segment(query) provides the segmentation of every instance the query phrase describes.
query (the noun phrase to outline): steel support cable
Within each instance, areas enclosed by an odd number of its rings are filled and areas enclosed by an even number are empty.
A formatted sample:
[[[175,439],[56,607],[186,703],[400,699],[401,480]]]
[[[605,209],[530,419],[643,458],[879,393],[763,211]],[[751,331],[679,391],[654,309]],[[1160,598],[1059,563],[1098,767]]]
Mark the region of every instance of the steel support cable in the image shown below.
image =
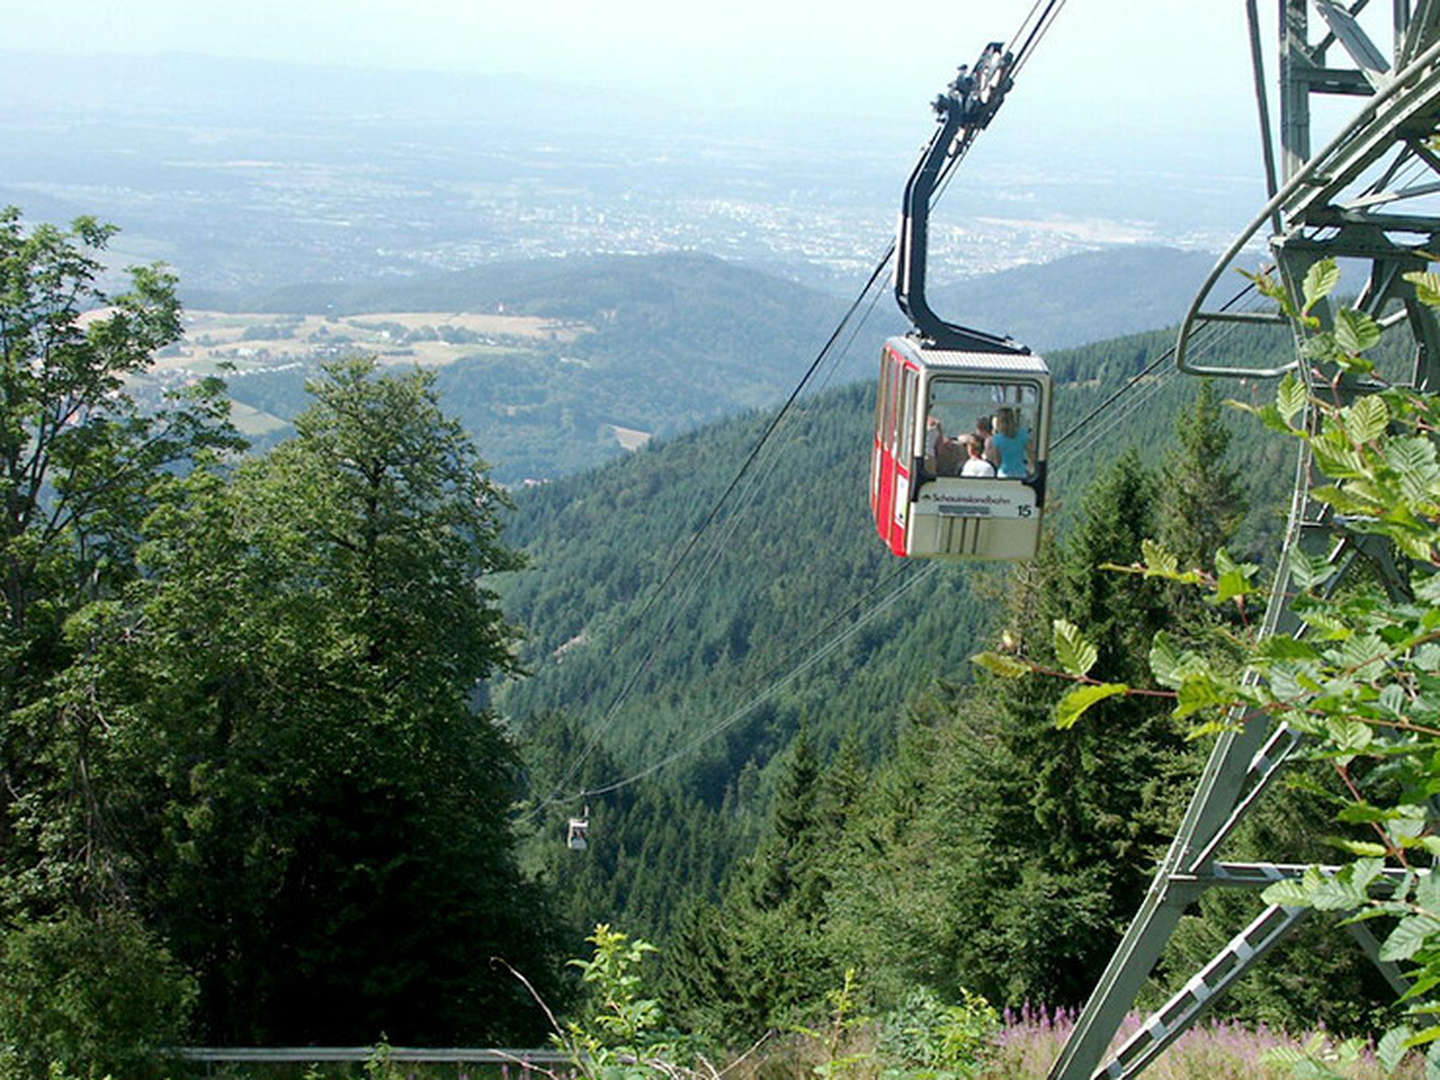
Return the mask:
[[[775,436],[784,430],[785,426],[777,426],[767,446],[768,457],[762,458],[750,475],[748,485],[737,492],[738,505],[725,522],[720,536],[713,543],[705,564],[693,585],[703,581],[726,551],[731,540],[769,480],[782,458],[782,452],[776,448]],[[823,368],[815,390],[817,394],[823,391],[838,370],[842,359],[848,356],[860,332],[871,316],[883,290],[874,290],[864,313],[852,328],[849,336],[840,348],[832,351],[832,360]],[[793,424],[796,418],[793,411],[786,424]],[[677,614],[683,606],[677,604]]]
[[[1057,463],[1056,474],[1063,474],[1069,465],[1084,460],[1085,453],[1123,425],[1148,404],[1169,384],[1173,375],[1173,369],[1153,375],[1150,381],[1143,384],[1137,384],[1140,388],[1133,396],[1124,400],[1123,405],[1103,415],[1103,420],[1087,433],[1085,438],[1071,447],[1061,463]]]
[[[642,620],[669,585],[707,531],[819,367],[893,256],[897,243],[892,239],[862,289],[779,411],[767,427],[725,490],[680,553],[672,562],[635,617],[637,623]],[[598,745],[601,735],[613,723],[619,708],[652,662],[656,646],[652,647],[646,659],[622,687],[620,694],[597,726],[578,760],[570,766],[558,787],[563,787]],[[1012,80],[1020,65],[1042,38],[1064,4],[1064,0],[1049,0],[1012,63]],[[967,130],[965,136],[943,167],[932,203],[937,202],[978,134],[978,130]],[[1011,42],[1019,39],[1044,0],[1038,0]],[[553,796],[542,805],[555,801]]]
[[[1020,37],[1025,35],[1027,27],[1031,26],[1032,22],[1036,20],[1036,14],[1048,0],[1035,0],[1031,8],[1006,46],[1006,51],[1014,55]]]
[[[634,618],[635,625],[640,624],[656,602],[667,590],[758,458],[824,360],[834,351],[835,344],[880,277],[895,249],[893,240],[872,271],[865,285],[850,306],[783,405],[770,421],[725,490],[712,506],[679,555],[675,557]],[[593,727],[585,748],[567,770],[556,790],[564,787],[599,745],[601,738],[618,716],[620,708],[653,663],[660,643],[677,617],[681,605],[673,605],[669,621],[626,682],[600,722]],[[708,573],[693,576],[690,588],[698,587]],[[553,793],[542,805],[558,801]],[[865,318],[874,305],[873,300]]]
[[[1154,372],[1159,366],[1173,359],[1177,346],[1172,345],[1152,361],[1140,372],[1124,384],[1051,443],[1050,448],[1052,452],[1084,428],[1115,401],[1128,392],[1143,379]],[[1228,311],[1243,299],[1255,291],[1253,283],[1244,288],[1221,307],[1220,311]],[[1230,324],[1226,329],[1232,329],[1234,324]]]
[[[1064,5],[1065,0],[1050,0],[1036,25],[1032,29],[1025,42],[1015,54],[1015,60],[1012,66],[1012,78],[1018,74],[1028,60],[1030,53],[1047,32]]]
[[[1179,371],[1173,366],[1157,372],[1158,368],[1173,356],[1173,345],[1122,387],[1052,444],[1052,448],[1098,419],[1100,424],[1077,445],[1071,448],[1070,455],[1065,458],[1065,464],[1078,460],[1083,453],[1156,397]],[[1206,324],[1197,331],[1194,354],[1197,358],[1206,356],[1219,349],[1244,324],[1226,323],[1217,327],[1213,324]],[[1123,407],[1113,411],[1107,407],[1148,379],[1152,379],[1135,398],[1125,398]],[[1224,306],[1227,310],[1242,296],[1254,291],[1252,286],[1245,289]],[[1257,295],[1246,310],[1256,310],[1264,305]]]
[[[1056,467],[1057,480],[1068,477],[1072,471],[1067,467],[1089,459],[1092,449],[1124,430],[1133,417],[1151,405],[1168,386],[1172,377],[1168,372],[1161,372],[1156,375],[1129,399],[1125,403],[1124,407],[1106,415],[1104,421],[1088,432],[1086,438],[1068,448],[1065,456]]]
[[[702,567],[685,586],[685,591],[673,606],[671,617],[659,636],[665,638],[694,595],[695,589],[705,581],[728,549],[729,544],[781,460],[782,456],[772,441],[768,460],[764,460],[751,475],[751,482],[746,490],[738,496],[740,503],[724,524],[719,538],[714,541]],[[881,292],[875,291],[861,321],[856,324],[844,346],[834,354],[836,358],[825,371],[821,383],[821,390],[838,368],[840,359],[847,355],[861,329],[871,314]],[[653,663],[655,651],[653,645],[643,664],[647,672]],[[857,603],[862,602],[872,592],[872,588]]]
[[[783,457],[782,449],[774,437],[786,428],[782,426],[776,428],[750,475],[746,485],[738,489],[733,497],[734,506],[725,518],[714,525],[708,539],[708,551],[699,549],[689,565],[695,567],[686,579],[672,582],[672,591],[679,589],[669,608],[669,615],[642,659],[634,679],[623,695],[616,700],[602,727],[594,732],[597,739],[615,718],[617,711],[651,671],[657,657],[660,643],[669,639],[669,635],[696,598],[700,587],[708,580],[730,549],[731,542],[747,518]],[[838,363],[831,363],[826,370],[827,377],[836,370]],[[786,423],[794,423],[796,415],[792,412]],[[837,357],[845,355],[843,350],[836,353]]]
[[[773,682],[782,672],[786,673],[783,685],[787,685],[803,670],[808,670],[836,648],[853,633],[854,627],[848,628],[826,643],[802,663],[787,671],[794,657],[798,656],[839,622],[850,617],[881,589],[894,581],[896,577],[913,570],[913,563],[902,562],[892,572],[880,578],[848,606],[835,614],[766,673],[750,683],[749,693],[762,682]],[[601,786],[562,794],[557,791],[533,808],[532,814],[557,803],[575,802],[594,795],[611,792],[652,774],[660,768],[684,755],[673,751],[660,762],[647,767],[636,774]],[[754,695],[743,710],[704,730],[701,737],[697,737],[684,744],[686,754],[734,723],[749,709],[764,700],[770,691]],[[872,609],[861,614],[856,626],[865,624],[877,613],[892,604],[899,594],[910,587],[911,581],[902,582]]]
[[[847,324],[872,290],[895,253],[896,242],[892,239],[881,256],[866,283],[791,394],[759,439],[727,488],[713,506],[684,549],[673,561],[634,619],[640,622],[677,574],[770,439],[780,428],[782,421],[843,332]],[[558,788],[563,788],[599,745],[599,740],[617,717],[619,709],[652,664],[658,644],[657,640],[598,724],[592,728],[591,736],[577,761],[568,768]],[[938,201],[946,191],[960,162],[967,154],[974,137],[973,131],[943,168],[933,201]],[[875,290],[865,314],[851,333],[851,343],[868,319],[881,293]],[[672,611],[671,622],[661,634],[661,639],[676,617],[677,605]],[[553,794],[541,806],[557,801]]]
[[[721,720],[645,768],[616,781],[572,795],[567,801],[611,793],[648,777],[675,761],[687,756],[700,746],[743,719],[750,711],[809,671],[854,636],[871,621],[896,603],[902,595],[935,572],[940,564],[933,562],[920,571],[912,573],[885,597],[865,612],[855,622],[833,637],[803,662],[756,694]],[[908,569],[910,564],[902,564],[896,574]],[[886,581],[894,579],[893,573]]]

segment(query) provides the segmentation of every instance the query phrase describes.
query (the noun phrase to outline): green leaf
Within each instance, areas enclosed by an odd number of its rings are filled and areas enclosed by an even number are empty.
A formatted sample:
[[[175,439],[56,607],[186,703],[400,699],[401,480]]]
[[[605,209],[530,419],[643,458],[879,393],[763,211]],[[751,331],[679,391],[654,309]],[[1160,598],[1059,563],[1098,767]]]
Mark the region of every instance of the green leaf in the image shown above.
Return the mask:
[[[1075,625],[1064,619],[1054,619],[1053,624],[1054,646],[1057,658],[1063,668],[1072,675],[1083,677],[1087,675],[1098,659],[1098,652],[1095,646],[1086,640]]]
[[[1256,646],[1254,655],[1257,659],[1274,661],[1285,660],[1318,660],[1319,654],[1313,645],[1306,641],[1282,635],[1272,635],[1261,640]]]
[[[1352,755],[1364,752],[1370,745],[1373,740],[1374,733],[1372,728],[1364,722],[1340,717],[1328,718],[1325,726],[1328,737],[1336,749]]]
[[[1381,337],[1381,328],[1369,315],[1345,307],[1336,313],[1334,336],[1337,343],[1344,351],[1353,354],[1362,353],[1375,345]]]
[[[1185,674],[1181,653],[1170,636],[1163,631],[1159,631],[1154,636],[1149,655],[1149,662],[1152,673],[1160,684],[1172,689],[1178,689],[1182,682]]]
[[[1351,515],[1364,515],[1375,514],[1378,508],[1371,502],[1361,497],[1355,491],[1335,485],[1322,485],[1311,488],[1311,497],[1332,507],[1340,514]]]
[[[1391,650],[1376,633],[1364,633],[1352,636],[1337,647],[1327,650],[1327,654],[1334,664],[1343,671],[1351,671],[1358,679],[1376,679],[1385,671],[1385,664]]]
[[[1384,448],[1385,461],[1398,473],[1405,496],[1413,502],[1425,502],[1431,500],[1433,488],[1440,479],[1440,468],[1437,464],[1436,449],[1429,439],[1422,436],[1406,436],[1389,439]]]
[[[1352,803],[1342,808],[1336,815],[1336,820],[1349,824],[1368,824],[1386,821],[1395,816],[1394,811],[1380,808],[1368,803]]]
[[[1218,576],[1213,602],[1219,604],[1240,597],[1248,595],[1256,591],[1252,585],[1249,575],[1243,567],[1234,567]]]
[[[1282,379],[1277,390],[1276,405],[1280,416],[1288,426],[1294,418],[1305,409],[1308,399],[1308,394],[1305,384],[1291,372],[1287,372]]]
[[[1339,282],[1340,273],[1336,260],[1327,257],[1315,263],[1308,270],[1302,285],[1302,293],[1304,300],[1304,312],[1308,314],[1316,303],[1330,294]]]
[[[1011,655],[987,651],[970,657],[971,662],[1002,678],[1018,678],[1028,674],[1033,670],[1029,664]]]
[[[1261,892],[1262,899],[1268,904],[1286,907],[1312,907],[1310,892],[1297,880],[1284,880],[1268,886]]]
[[[1217,604],[1255,592],[1253,578],[1259,568],[1257,564],[1237,561],[1233,559],[1225,548],[1221,547],[1216,550],[1214,558],[1217,578],[1215,595],[1211,598],[1211,602]]]
[[[1440,932],[1440,919],[1424,914],[1415,914],[1403,919],[1381,945],[1379,955],[1381,960],[1407,960],[1413,957],[1435,933]]]
[[[1408,272],[1403,275],[1404,279],[1415,286],[1417,296],[1423,304],[1433,307],[1440,306],[1440,276],[1433,272]]]
[[[1405,690],[1401,685],[1394,683],[1389,683],[1382,689],[1378,701],[1380,706],[1397,717],[1403,716],[1404,711],[1410,700]]]
[[[1415,903],[1422,908],[1433,912],[1440,909],[1440,876],[1433,872],[1416,876],[1416,884],[1414,892]],[[1425,839],[1434,839],[1432,836]]]
[[[1172,577],[1179,573],[1178,558],[1157,542],[1148,538],[1141,540],[1142,557],[1148,573],[1152,573],[1166,577]]]
[[[1384,845],[1374,842],[1349,840],[1341,838],[1335,841],[1336,845],[1353,855],[1361,856],[1382,857],[1387,854],[1387,849]]]
[[[1292,548],[1287,559],[1287,566],[1291,579],[1298,589],[1311,589],[1323,583],[1336,572],[1337,567],[1330,559],[1323,555],[1308,556],[1298,545]]]
[[[1176,718],[1183,719],[1204,708],[1215,706],[1228,706],[1234,702],[1236,695],[1232,687],[1218,680],[1208,673],[1203,673],[1187,677],[1179,688],[1178,702],[1173,714]]]
[[[1112,683],[1078,685],[1067,693],[1056,706],[1056,727],[1063,730],[1072,727],[1086,710],[1099,701],[1125,693],[1130,689],[1126,684]]]
[[[1376,439],[1386,431],[1390,418],[1388,409],[1382,397],[1371,393],[1358,399],[1342,413],[1347,431],[1353,442],[1361,444],[1368,443]]]

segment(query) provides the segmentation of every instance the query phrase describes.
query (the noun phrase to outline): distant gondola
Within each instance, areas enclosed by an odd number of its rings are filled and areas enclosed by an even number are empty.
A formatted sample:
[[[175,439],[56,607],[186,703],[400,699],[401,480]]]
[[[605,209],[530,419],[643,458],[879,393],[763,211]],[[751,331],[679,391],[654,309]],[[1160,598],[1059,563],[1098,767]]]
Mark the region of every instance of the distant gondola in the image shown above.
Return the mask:
[[[586,850],[588,846],[589,828],[589,809],[587,805],[581,816],[570,818],[568,822],[567,845],[571,850],[580,851]]]

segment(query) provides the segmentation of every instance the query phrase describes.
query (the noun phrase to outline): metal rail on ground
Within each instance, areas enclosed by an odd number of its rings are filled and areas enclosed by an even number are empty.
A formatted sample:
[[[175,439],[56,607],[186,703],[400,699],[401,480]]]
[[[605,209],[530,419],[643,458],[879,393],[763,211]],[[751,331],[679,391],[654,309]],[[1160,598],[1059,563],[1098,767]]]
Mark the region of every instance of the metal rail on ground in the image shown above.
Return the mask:
[[[268,1063],[366,1062],[380,1055],[392,1061],[422,1063],[474,1063],[518,1066],[527,1072],[533,1066],[569,1065],[572,1061],[571,1055],[552,1049],[447,1048],[364,1046],[337,1047],[306,1046],[302,1047],[186,1047],[177,1050],[177,1056],[185,1060],[208,1063]]]

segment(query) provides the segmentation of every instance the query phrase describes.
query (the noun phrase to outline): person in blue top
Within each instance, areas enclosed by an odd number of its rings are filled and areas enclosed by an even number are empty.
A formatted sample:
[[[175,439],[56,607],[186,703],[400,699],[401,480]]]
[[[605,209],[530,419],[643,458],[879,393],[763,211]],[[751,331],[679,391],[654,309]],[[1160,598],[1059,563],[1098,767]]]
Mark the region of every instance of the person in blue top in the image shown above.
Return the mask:
[[[1018,429],[1017,411],[1012,405],[998,409],[992,440],[1000,460],[996,472],[997,476],[1003,478],[1023,478],[1029,474],[1030,434],[1029,428],[1022,431]]]

